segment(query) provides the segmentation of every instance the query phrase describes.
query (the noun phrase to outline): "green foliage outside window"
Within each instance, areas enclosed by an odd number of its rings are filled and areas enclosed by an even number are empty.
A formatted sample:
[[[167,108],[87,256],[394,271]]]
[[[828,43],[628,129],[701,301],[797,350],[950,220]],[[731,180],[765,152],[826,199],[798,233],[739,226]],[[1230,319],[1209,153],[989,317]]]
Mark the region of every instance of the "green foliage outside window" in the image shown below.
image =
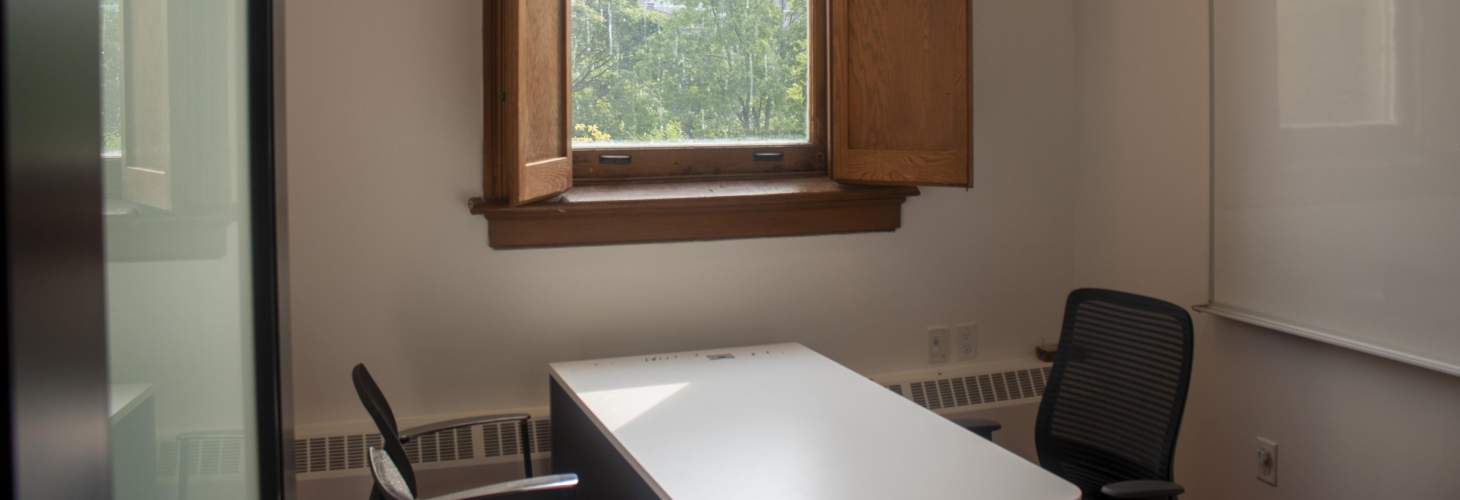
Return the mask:
[[[102,96],[103,150],[105,154],[120,155],[123,147],[124,114],[123,59],[121,6],[119,0],[100,0],[100,23]]]
[[[573,84],[575,142],[798,142],[807,140],[808,34],[807,0],[573,0]]]

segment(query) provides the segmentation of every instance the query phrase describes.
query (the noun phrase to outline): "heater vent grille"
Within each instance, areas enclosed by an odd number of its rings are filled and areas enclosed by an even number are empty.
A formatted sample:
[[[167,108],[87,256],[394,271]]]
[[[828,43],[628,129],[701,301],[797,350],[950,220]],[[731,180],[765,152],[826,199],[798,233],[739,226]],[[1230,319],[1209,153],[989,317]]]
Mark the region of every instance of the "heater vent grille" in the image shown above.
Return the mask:
[[[515,421],[456,429],[451,429],[415,437],[404,445],[408,459],[414,464],[440,463],[473,460],[479,458],[516,457],[521,455],[520,432]],[[299,474],[356,470],[364,470],[367,464],[365,451],[372,446],[382,446],[380,434],[348,434],[294,440],[295,472]],[[547,419],[531,421],[531,444],[533,453],[545,453],[551,451],[551,423]]]
[[[994,373],[931,379],[886,385],[890,390],[911,400],[917,404],[931,410],[970,407],[1006,402],[1042,398],[1050,367],[1036,367]]]
[[[240,433],[218,432],[220,433],[190,433],[179,435],[177,441],[161,448],[160,453],[169,464],[167,473],[192,477],[207,476],[231,476],[241,474],[244,470],[244,436]]]
[[[1047,366],[1007,371],[883,384],[889,390],[931,410],[966,408],[1041,398],[1051,369]],[[408,458],[413,464],[449,463],[498,458],[506,459],[520,457],[523,445],[516,421],[443,431],[418,437],[405,445]],[[366,464],[365,451],[372,446],[381,446],[380,434],[343,434],[295,439],[293,452],[296,474],[308,474],[343,471],[364,471]],[[540,418],[531,421],[528,446],[533,454],[551,453],[552,431],[550,419]],[[198,465],[208,469],[236,467],[237,459],[221,458]]]

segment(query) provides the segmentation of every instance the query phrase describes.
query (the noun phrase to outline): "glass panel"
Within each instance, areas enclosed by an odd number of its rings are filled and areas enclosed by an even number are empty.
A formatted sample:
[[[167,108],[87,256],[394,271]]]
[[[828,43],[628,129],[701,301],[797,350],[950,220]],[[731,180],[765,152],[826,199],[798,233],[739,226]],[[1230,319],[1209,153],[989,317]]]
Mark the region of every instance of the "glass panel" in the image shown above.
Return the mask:
[[[702,143],[805,143],[808,139],[809,40],[807,0],[573,0],[573,84],[575,147]]]
[[[256,499],[257,486],[249,218],[245,0],[100,0],[105,187],[109,366],[111,387],[113,499]]]

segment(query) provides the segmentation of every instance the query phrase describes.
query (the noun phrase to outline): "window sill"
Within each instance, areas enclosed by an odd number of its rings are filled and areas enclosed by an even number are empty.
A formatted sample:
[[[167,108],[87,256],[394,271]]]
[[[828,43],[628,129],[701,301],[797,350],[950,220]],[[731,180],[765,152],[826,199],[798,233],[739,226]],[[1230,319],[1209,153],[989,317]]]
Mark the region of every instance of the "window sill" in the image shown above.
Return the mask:
[[[474,199],[470,211],[488,218],[490,246],[497,249],[511,248],[613,244],[890,231],[900,228],[901,206],[906,197],[920,194],[916,188],[843,185],[824,177],[799,176],[759,179],[600,183],[576,187],[554,199],[517,207]]]

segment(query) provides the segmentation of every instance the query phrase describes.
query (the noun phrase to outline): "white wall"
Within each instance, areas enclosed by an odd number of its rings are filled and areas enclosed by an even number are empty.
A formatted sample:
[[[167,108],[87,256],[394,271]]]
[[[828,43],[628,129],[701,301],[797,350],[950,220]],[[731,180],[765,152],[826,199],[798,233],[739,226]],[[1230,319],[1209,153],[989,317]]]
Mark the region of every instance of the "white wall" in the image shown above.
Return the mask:
[[[1460,433],[1453,428],[1460,413],[1460,379],[1257,328],[1198,316],[1195,373],[1178,453],[1176,478],[1190,490],[1187,499],[1289,499],[1454,498],[1460,489]],[[1084,0],[1077,3],[1079,57],[1080,159],[1077,212],[1076,271],[1080,284],[1122,288],[1155,295],[1187,306],[1207,300],[1208,230],[1208,3],[1201,0]],[[1261,435],[1280,442],[1279,488],[1269,487],[1255,479],[1255,437]]]
[[[1023,358],[1040,339],[1056,336],[1064,294],[1075,285],[1071,218],[1075,203],[1075,123],[1073,3],[1069,0],[976,0],[975,190],[928,189],[905,205],[904,228],[894,233],[542,250],[494,251],[486,247],[486,222],[466,213],[465,199],[479,194],[482,156],[480,0],[440,0],[431,2],[299,0],[286,4],[289,245],[296,423],[301,431],[365,419],[349,383],[348,370],[356,362],[368,363],[402,418],[545,404],[545,365],[549,361],[766,342],[799,341],[867,374],[925,366],[925,326],[977,320],[983,333],[983,359]]]
[[[1191,409],[1204,412],[1186,426],[1177,473],[1195,493],[1191,499],[1429,499],[1454,498],[1460,487],[1456,466],[1460,463],[1460,433],[1454,429],[1460,412],[1460,379],[1353,351],[1224,320],[1206,322],[1198,363],[1210,366],[1196,383],[1201,389]],[[1279,488],[1270,487],[1254,479],[1255,437],[1260,435],[1280,442]]]
[[[1208,84],[1206,2],[1201,0],[1089,0],[1076,2],[1078,41],[1079,164],[1074,251],[1078,281],[1085,286],[1102,286],[1148,294],[1187,306],[1205,301],[1207,288],[1208,214]]]

